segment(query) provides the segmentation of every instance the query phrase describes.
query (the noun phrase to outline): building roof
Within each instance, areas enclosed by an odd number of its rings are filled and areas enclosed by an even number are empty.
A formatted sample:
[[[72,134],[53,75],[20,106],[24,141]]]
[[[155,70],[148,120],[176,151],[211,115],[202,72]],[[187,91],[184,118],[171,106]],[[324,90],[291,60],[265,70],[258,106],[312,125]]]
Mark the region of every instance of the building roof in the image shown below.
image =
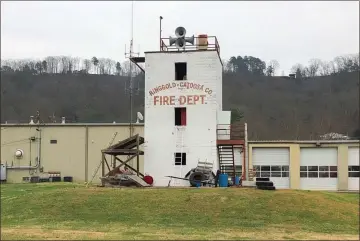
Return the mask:
[[[250,144],[274,143],[293,144],[316,144],[318,143],[323,144],[327,144],[350,143],[359,143],[360,145],[360,141],[355,139],[353,140],[248,140],[249,145]]]
[[[45,126],[52,127],[60,127],[79,126],[123,126],[130,126],[130,123],[67,123],[63,124],[59,123],[44,123],[46,124],[41,124],[42,127],[47,127]],[[25,127],[32,126],[36,127],[37,125],[38,124],[20,123],[15,123],[7,124],[1,123],[0,126],[3,127]],[[131,125],[136,126],[144,126],[144,123],[134,123]]]

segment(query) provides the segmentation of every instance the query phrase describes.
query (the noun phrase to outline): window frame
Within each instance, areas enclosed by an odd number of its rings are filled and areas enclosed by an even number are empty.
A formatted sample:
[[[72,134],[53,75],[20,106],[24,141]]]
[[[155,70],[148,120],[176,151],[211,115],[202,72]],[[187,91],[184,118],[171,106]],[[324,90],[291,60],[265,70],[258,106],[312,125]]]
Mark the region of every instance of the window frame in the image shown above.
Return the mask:
[[[186,81],[187,79],[187,62],[176,62],[174,63],[175,69],[175,81]],[[181,69],[179,68],[183,68],[185,69],[185,73],[182,79],[178,78],[179,74],[178,73],[178,69]]]
[[[256,173],[256,177],[263,178],[261,177],[270,178],[289,178],[290,173],[289,172],[289,165],[254,165],[253,167],[253,171],[254,169]],[[273,173],[276,173],[276,175],[273,175]],[[271,168],[273,167],[278,167],[276,168]],[[281,174],[280,175],[280,176],[277,175]],[[271,170],[274,169],[276,170]]]
[[[338,173],[337,168],[337,166],[325,166],[323,165],[319,166],[315,166],[311,165],[313,166],[300,166],[300,178],[337,178]]]
[[[360,178],[360,166],[358,165],[348,165],[348,177],[351,178]],[[357,168],[354,168],[355,167]]]
[[[186,152],[175,152],[174,155],[174,165],[177,166],[186,166]]]
[[[185,107],[175,107],[174,110],[174,121],[175,119],[174,124],[176,126],[186,126],[187,124],[187,108]],[[177,115],[181,115],[179,116],[180,120],[180,124],[177,124]],[[179,113],[177,113],[177,110],[179,110]]]

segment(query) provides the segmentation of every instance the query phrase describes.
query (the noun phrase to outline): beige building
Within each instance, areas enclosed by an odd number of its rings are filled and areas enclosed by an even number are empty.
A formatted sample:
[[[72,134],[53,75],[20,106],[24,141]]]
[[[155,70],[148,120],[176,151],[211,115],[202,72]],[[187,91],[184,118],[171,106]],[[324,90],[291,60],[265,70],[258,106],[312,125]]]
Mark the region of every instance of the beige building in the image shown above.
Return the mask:
[[[288,189],[321,190],[359,190],[359,141],[355,140],[330,141],[322,140],[320,141],[257,141],[249,142],[249,167],[256,172],[255,176],[260,177],[269,177],[277,189]]]
[[[114,143],[130,137],[130,129],[129,124],[68,124],[49,124],[40,127],[39,132],[37,125],[23,124],[6,124],[1,126],[1,163],[7,165],[6,178],[7,182],[22,183],[23,177],[40,176],[44,173],[54,171],[61,172],[61,176],[72,176],[75,182],[88,182],[92,177],[101,160],[101,150],[107,147],[116,132]],[[269,177],[277,189],[333,190],[359,190],[359,141],[353,140],[342,141],[248,141],[248,164],[250,171],[254,171],[256,177]],[[133,124],[134,134],[140,134],[143,138],[144,124]],[[100,183],[101,167],[96,173],[93,183]],[[40,156],[40,167],[29,170],[28,166],[36,166],[38,156]],[[140,172],[144,171],[144,163],[143,156],[140,156]],[[134,160],[131,165],[136,169],[136,160]],[[1,173],[2,177],[6,174]],[[39,144],[41,140],[40,150]]]
[[[113,144],[130,137],[130,129],[129,124],[74,124],[48,124],[41,126],[39,132],[37,125],[23,124],[6,124],[1,126],[1,163],[8,166],[6,174],[7,182],[22,182],[23,177],[28,177],[32,175],[41,176],[41,173],[54,172],[61,172],[61,176],[72,176],[74,182],[85,182],[90,181],[101,160],[101,150],[106,148],[117,132]],[[143,124],[133,124],[133,133],[143,136]],[[34,174],[35,169],[21,168],[18,167],[36,166],[38,156],[40,156],[40,169]],[[95,176],[93,183],[100,183],[101,166]],[[143,155],[140,158],[140,172],[143,172]],[[17,158],[16,154],[17,150],[22,151],[22,156]],[[136,159],[131,164],[136,169]]]

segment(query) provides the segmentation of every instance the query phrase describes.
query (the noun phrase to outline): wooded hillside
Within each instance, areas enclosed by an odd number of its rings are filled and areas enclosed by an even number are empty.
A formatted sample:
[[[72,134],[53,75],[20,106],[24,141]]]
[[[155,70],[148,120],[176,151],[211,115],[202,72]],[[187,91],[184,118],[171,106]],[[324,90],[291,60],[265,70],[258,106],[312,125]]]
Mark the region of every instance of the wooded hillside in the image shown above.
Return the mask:
[[[256,76],[245,76],[234,73],[224,73],[223,80],[223,101],[225,109],[238,108],[244,112],[243,120],[247,122],[249,127],[249,138],[254,139],[316,139],[317,135],[334,132],[351,135],[359,127],[359,76],[357,71],[352,73],[344,73],[337,76],[315,77],[315,79],[289,79],[278,77]],[[60,75],[29,75],[25,73],[1,73],[1,122],[29,122],[29,116],[33,115],[39,110],[44,121],[49,123],[48,116],[55,114],[59,123],[61,116],[66,116],[67,121],[86,122],[129,122],[129,95],[125,93],[125,83],[127,78],[122,76],[76,75],[72,74]],[[135,111],[143,112],[144,92],[140,90],[134,101]],[[144,77],[139,75],[140,89],[143,89]]]
[[[273,77],[275,70],[278,65],[274,60],[267,65],[262,61],[253,57],[238,57],[230,59],[224,68],[223,79],[223,105],[225,110],[237,108],[244,113],[242,120],[248,123],[249,139],[318,139],[320,135],[331,132],[335,132],[352,136],[359,132],[359,75],[358,66],[345,61],[340,69],[340,61],[335,69],[322,67],[313,60],[307,68],[294,64],[294,72],[298,72],[297,78],[281,77]],[[128,88],[129,79],[120,64],[117,64],[115,75],[110,75],[111,71],[106,72],[106,64],[101,68],[98,74],[89,74],[92,61],[88,60],[85,71],[69,69],[71,62],[58,68],[53,66],[49,72],[49,62],[34,62],[33,66],[27,63],[21,68],[2,64],[1,76],[1,123],[29,122],[29,116],[35,116],[37,110],[41,112],[41,117],[44,122],[54,122],[50,116],[55,116],[58,123],[63,115],[70,122],[129,122],[129,94],[124,91]],[[135,78],[135,86],[139,91],[134,97],[134,120],[138,110],[143,113],[144,93],[144,74],[138,74]],[[330,73],[320,72],[328,69]]]

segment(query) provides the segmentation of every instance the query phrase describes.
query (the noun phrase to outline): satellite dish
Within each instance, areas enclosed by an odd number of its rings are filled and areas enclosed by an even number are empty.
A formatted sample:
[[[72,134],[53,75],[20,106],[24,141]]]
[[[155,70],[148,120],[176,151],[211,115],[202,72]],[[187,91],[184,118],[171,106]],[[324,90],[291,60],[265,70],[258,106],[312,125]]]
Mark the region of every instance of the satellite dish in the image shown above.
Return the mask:
[[[143,115],[139,112],[137,112],[137,122],[135,123],[139,123],[139,120],[143,121],[144,119]]]

